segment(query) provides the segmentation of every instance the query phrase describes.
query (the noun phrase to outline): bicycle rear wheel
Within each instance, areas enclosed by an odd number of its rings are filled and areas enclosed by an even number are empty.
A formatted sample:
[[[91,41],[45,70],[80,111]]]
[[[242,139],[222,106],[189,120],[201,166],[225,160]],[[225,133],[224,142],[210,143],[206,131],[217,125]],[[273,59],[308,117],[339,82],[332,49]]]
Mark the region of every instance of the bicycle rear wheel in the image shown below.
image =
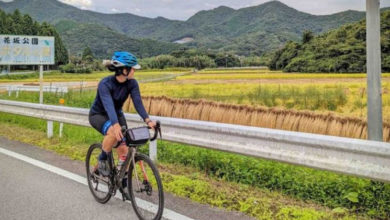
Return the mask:
[[[163,189],[161,179],[158,171],[156,167],[150,158],[146,155],[137,153],[135,157],[135,168],[131,162],[128,174],[128,188],[131,200],[132,205],[138,217],[143,220],[156,220],[161,219],[163,213],[164,199]]]
[[[98,172],[94,172],[97,167],[98,162],[98,158],[101,152],[102,147],[101,144],[94,144],[89,147],[89,149],[86,158],[86,168],[88,184],[90,190],[96,201],[103,204],[108,202],[110,200],[112,193],[111,194],[112,185],[110,181],[109,177],[102,177],[104,176],[98,174]]]

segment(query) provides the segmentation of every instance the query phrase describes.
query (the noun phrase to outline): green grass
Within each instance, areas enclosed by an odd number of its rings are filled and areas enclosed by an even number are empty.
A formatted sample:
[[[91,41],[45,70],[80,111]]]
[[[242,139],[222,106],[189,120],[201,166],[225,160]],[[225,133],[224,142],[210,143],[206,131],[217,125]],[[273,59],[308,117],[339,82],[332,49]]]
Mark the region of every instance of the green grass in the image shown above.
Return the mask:
[[[63,94],[57,93],[44,93],[44,104],[51,104],[58,105],[61,98],[65,99],[65,106],[80,107],[86,108],[90,108],[96,95],[96,89],[85,90],[75,89],[76,90],[71,90],[67,93]],[[0,93],[0,99],[12,100],[35,103],[39,103],[39,92],[19,92],[19,96],[16,97],[15,92],[10,96],[8,96],[8,93]]]
[[[350,211],[360,213],[359,217],[370,216],[384,219],[389,218],[390,185],[364,179],[275,162],[210,150],[181,144],[177,144],[165,141],[158,141],[158,157],[163,178],[165,189],[177,195],[187,197],[193,200],[232,210],[242,211],[259,219],[334,219],[336,215],[352,219]],[[43,147],[74,159],[83,161],[89,144],[100,141],[103,137],[92,129],[69,125],[65,125],[64,136],[61,140],[56,137],[50,140],[45,137],[45,132],[46,123],[42,120],[0,113],[0,135]],[[54,129],[58,133],[58,124]],[[147,146],[141,150],[147,152]],[[329,209],[318,204],[326,205]]]

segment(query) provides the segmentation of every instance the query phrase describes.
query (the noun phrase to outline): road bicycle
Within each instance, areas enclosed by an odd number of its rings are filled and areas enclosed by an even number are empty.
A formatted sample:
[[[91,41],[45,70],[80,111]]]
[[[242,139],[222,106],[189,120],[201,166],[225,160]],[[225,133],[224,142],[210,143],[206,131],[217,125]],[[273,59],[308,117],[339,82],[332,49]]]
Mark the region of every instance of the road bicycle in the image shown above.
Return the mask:
[[[146,155],[138,152],[139,147],[146,144],[149,141],[154,141],[161,132],[160,122],[158,120],[154,129],[154,134],[151,139],[149,131],[150,127],[143,127],[126,129],[122,128],[124,140],[129,149],[126,159],[119,170],[115,164],[113,153],[109,154],[108,161],[110,173],[108,176],[103,176],[96,172],[96,165],[98,162],[98,157],[102,150],[102,146],[99,142],[90,146],[86,158],[86,167],[88,183],[89,188],[96,201],[103,204],[107,203],[111,197],[116,195],[117,191],[121,193],[123,201],[129,200],[138,218],[144,220],[157,220],[162,218],[164,203],[164,196],[162,184],[158,169],[151,159]],[[116,148],[124,142],[120,141],[113,147]]]

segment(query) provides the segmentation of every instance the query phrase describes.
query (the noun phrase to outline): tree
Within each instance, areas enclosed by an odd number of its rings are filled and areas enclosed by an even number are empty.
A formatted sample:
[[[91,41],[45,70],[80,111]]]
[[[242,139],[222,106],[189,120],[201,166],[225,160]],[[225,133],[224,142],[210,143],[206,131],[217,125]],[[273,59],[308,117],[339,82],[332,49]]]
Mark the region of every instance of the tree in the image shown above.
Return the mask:
[[[92,51],[89,47],[87,47],[83,50],[82,57],[82,61],[89,63],[91,63],[95,58]]]
[[[312,31],[306,30],[303,32],[302,39],[302,43],[305,44],[311,41],[314,37],[314,35]]]

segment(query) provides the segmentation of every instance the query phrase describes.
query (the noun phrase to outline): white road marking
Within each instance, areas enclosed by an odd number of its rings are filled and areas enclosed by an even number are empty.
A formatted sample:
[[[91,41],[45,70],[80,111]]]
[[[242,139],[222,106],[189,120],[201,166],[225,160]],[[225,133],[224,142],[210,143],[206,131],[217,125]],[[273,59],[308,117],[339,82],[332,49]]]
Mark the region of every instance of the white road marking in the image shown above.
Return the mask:
[[[76,182],[80,183],[84,185],[88,185],[87,180],[87,179],[81,176],[60,168],[51,165],[35,159],[28,157],[24,155],[13,152],[0,147],[0,153],[4,154],[11,157],[18,159],[43,169],[64,177],[72,180]],[[193,219],[186,216],[180,214],[176,212],[165,208],[164,210],[163,217],[167,219],[174,220],[193,220]],[[138,203],[140,207],[146,210],[153,209],[155,205],[143,200],[136,198]],[[121,199],[119,195],[114,196],[119,199]]]

